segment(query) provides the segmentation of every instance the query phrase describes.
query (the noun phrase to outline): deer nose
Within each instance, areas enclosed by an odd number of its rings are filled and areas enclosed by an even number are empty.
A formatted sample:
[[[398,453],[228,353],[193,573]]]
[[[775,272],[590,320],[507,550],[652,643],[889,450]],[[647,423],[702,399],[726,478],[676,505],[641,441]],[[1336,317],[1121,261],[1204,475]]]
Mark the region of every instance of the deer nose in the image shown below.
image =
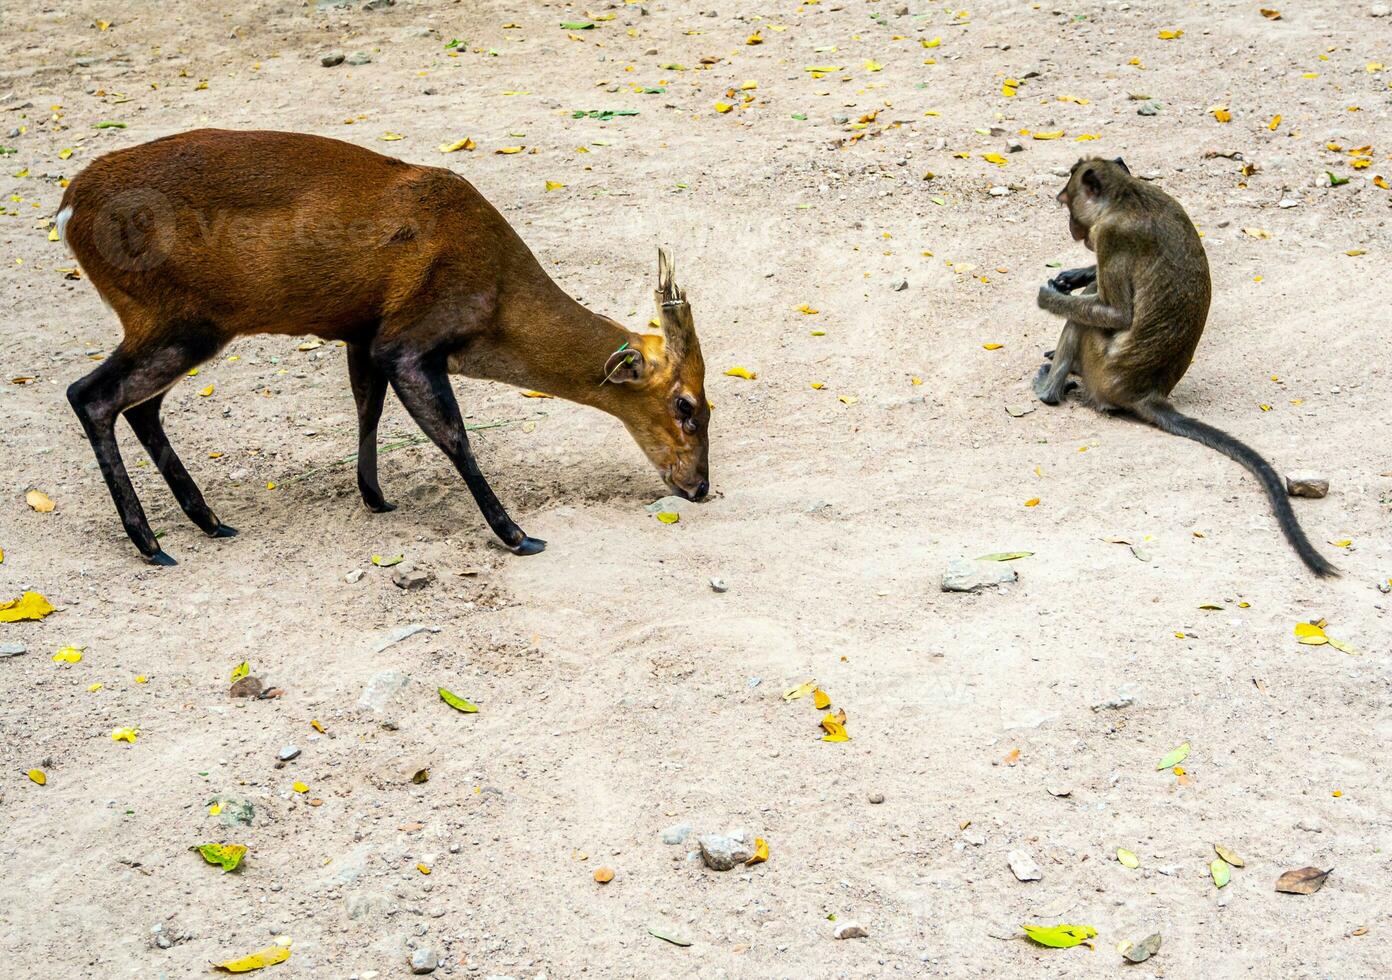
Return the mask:
[[[694,491],[692,496],[693,500],[699,501],[703,499],[708,495],[709,489],[709,481],[703,479],[697,486]]]

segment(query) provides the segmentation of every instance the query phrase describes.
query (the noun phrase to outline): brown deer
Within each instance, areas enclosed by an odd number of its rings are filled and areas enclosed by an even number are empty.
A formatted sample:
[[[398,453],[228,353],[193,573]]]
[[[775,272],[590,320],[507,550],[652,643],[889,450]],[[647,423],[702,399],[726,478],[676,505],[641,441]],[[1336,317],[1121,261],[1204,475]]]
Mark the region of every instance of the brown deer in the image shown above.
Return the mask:
[[[358,487],[369,510],[391,510],[378,485],[376,436],[388,384],[426,435],[452,460],[495,534],[518,555],[536,554],[546,543],[527,536],[507,514],[475,461],[449,378],[451,373],[506,382],[593,406],[620,419],[673,492],[697,501],[708,494],[708,404],[704,390],[704,364],[689,308],[666,253],[659,251],[658,313],[662,334],[637,333],[581,306],[558,287],[509,224],[468,181],[448,169],[414,165],[343,142],[304,134],[203,130],[179,134],[101,156],[72,180],[61,202],[58,229],[97,291],[120,319],[125,338],[97,369],[69,386],[68,397],[87,434],[128,535],[148,561],[173,565],[153,535],[120,456],[114,421],[123,413],[190,520],[213,538],[237,533],[216,517],[162,431],[160,407],[164,394],[192,368],[216,355],[235,337],[256,333],[305,334],[344,341],[359,425]]]

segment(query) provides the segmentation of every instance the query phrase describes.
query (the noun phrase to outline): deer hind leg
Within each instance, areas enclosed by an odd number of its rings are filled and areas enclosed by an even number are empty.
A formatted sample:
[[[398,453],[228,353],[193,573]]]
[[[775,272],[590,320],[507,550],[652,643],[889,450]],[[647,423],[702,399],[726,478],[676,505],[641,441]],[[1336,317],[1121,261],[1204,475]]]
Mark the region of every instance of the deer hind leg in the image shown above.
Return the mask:
[[[222,538],[236,536],[237,530],[219,521],[206,503],[199,488],[170,444],[160,419],[160,409],[165,393],[161,392],[143,403],[125,410],[124,416],[169,486],[181,508],[194,524],[211,537]]]
[[[421,429],[449,458],[465,481],[485,519],[497,536],[517,555],[533,555],[543,550],[546,542],[528,537],[510,517],[488,484],[475,459],[448,375],[445,356],[441,353],[423,353],[391,343],[374,348],[373,355],[402,403]]]
[[[66,394],[85,431],[126,532],[141,554],[154,565],[172,565],[177,563],[159,547],[124,465],[115,434],[115,421],[120,414],[160,396],[190,368],[211,356],[220,346],[209,323],[173,323],[155,339],[132,343],[129,336],[97,369],[70,385]],[[174,456],[178,471],[187,479],[187,474]],[[152,451],[163,474],[168,460],[163,465]],[[190,477],[187,484],[197,492]],[[143,423],[146,417],[136,414]]]
[[[378,364],[373,361],[369,345],[350,342],[347,346],[350,381],[356,404],[359,429],[357,463],[357,482],[363,501],[370,511],[380,513],[395,510],[397,505],[385,501],[378,482],[377,443],[378,427],[388,383],[386,375]]]

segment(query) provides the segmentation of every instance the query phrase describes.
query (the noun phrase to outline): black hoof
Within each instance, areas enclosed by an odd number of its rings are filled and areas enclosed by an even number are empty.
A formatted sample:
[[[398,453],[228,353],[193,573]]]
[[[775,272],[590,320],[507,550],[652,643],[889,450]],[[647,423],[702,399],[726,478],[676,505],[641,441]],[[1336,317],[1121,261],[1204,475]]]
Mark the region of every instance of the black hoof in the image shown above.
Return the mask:
[[[145,558],[149,564],[162,567],[170,567],[175,566],[179,563],[166,553],[160,550]]]
[[[397,505],[382,500],[374,502],[366,502],[367,508],[374,513],[387,513],[397,509]]]
[[[210,533],[210,537],[217,538],[228,538],[235,537],[239,533],[237,529],[228,525],[219,523],[215,529]]]
[[[510,549],[515,554],[522,556],[528,556],[540,553],[546,548],[546,541],[529,537],[524,537],[520,543]]]
[[[1045,351],[1043,355],[1046,360],[1052,361],[1055,355],[1056,351],[1054,350]]]

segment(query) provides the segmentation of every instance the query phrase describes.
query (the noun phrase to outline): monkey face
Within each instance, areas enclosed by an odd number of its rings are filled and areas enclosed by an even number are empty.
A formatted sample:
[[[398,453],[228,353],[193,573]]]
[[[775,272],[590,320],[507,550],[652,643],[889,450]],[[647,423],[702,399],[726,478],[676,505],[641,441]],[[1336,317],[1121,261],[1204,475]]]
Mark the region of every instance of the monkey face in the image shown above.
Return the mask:
[[[1091,250],[1090,230],[1100,215],[1106,190],[1114,181],[1130,179],[1130,171],[1119,156],[1113,160],[1097,158],[1082,158],[1074,164],[1067,183],[1057,196],[1057,200],[1068,208],[1070,233],[1075,241],[1082,241]]]

